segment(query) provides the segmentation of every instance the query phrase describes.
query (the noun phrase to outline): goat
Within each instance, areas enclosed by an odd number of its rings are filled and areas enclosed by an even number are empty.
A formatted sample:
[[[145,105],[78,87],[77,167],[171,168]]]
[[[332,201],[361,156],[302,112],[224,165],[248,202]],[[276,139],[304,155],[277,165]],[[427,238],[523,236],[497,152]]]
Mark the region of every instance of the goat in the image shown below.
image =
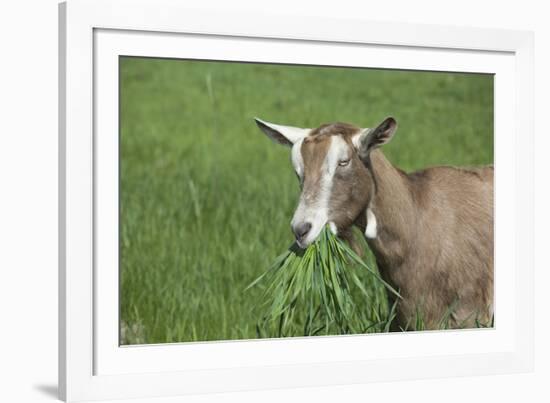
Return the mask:
[[[353,243],[352,226],[358,226],[364,234],[384,280],[398,290],[403,298],[396,306],[396,319],[392,328],[414,328],[416,315],[420,312],[426,329],[438,329],[444,316],[448,316],[447,320],[449,328],[472,327],[479,323],[490,324],[493,314],[493,167],[463,168],[440,166],[407,173],[392,165],[379,148],[391,140],[397,128],[395,119],[388,117],[375,128],[360,128],[350,124],[337,122],[310,129],[279,125],[256,119],[257,126],[275,142],[291,147],[291,160],[300,183],[301,193],[291,224],[298,245],[304,249],[317,238],[324,226],[328,224],[335,234]],[[395,303],[390,294],[390,304]]]

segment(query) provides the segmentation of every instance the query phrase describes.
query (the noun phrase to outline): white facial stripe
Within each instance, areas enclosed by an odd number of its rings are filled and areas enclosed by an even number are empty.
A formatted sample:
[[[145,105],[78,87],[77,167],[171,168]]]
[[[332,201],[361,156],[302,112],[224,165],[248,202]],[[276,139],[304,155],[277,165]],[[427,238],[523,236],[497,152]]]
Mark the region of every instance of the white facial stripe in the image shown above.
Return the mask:
[[[367,225],[365,231],[365,236],[370,239],[372,239],[376,238],[377,234],[377,222],[376,218],[374,214],[370,208],[367,208]]]
[[[299,139],[292,147],[291,152],[291,158],[293,166],[296,172],[301,179],[303,179],[304,169],[304,165],[303,158],[301,152],[301,148],[303,141],[303,139]]]
[[[304,244],[308,245],[315,240],[327,222],[328,218],[329,204],[332,189],[334,174],[340,160],[348,158],[348,145],[344,139],[340,136],[331,136],[329,148],[321,168],[322,172],[317,200],[307,200],[302,196],[299,204],[291,223],[310,222],[312,227],[308,235],[304,240]],[[303,173],[303,162],[299,147],[297,152],[294,151],[298,144],[293,147],[292,158],[296,170],[300,165]],[[333,222],[330,229],[335,232],[336,228]]]

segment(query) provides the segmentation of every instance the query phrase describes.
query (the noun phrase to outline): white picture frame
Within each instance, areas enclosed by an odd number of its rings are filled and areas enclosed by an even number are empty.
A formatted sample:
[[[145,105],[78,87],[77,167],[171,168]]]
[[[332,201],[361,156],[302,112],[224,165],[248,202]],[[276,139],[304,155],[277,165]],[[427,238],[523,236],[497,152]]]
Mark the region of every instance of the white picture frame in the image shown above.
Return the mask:
[[[215,13],[186,9],[183,3],[166,0],[113,1],[93,0],[71,0],[60,5],[60,164],[59,385],[61,397],[67,401],[176,395],[303,386],[331,385],[448,376],[525,372],[533,369],[533,35],[528,32],[311,18],[295,19],[272,15]],[[122,347],[118,345],[117,209],[113,207],[118,198],[118,97],[118,56],[123,55],[290,63],[495,73],[495,167],[496,175],[495,230],[495,261],[496,325],[495,329],[396,334],[199,343]]]

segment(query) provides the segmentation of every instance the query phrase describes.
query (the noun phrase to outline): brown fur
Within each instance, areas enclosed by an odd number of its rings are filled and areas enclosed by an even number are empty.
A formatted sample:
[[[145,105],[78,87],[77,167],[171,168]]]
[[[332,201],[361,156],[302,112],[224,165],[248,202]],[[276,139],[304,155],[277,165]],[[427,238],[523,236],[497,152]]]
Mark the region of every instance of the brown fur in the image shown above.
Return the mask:
[[[370,157],[371,171],[376,179],[376,189],[371,208],[377,219],[378,236],[368,242],[376,257],[382,276],[399,290],[404,299],[398,306],[398,323],[403,327],[410,323],[418,308],[427,327],[433,329],[440,326],[440,321],[449,307],[453,306],[450,322],[451,327],[473,327],[476,321],[486,324],[491,323],[493,299],[493,167],[487,167],[470,170],[450,167],[434,167],[407,175],[393,167],[379,150],[374,150]]]
[[[486,324],[491,322],[493,298],[493,167],[471,169],[448,167],[435,167],[408,174],[394,167],[379,150],[372,150],[365,160],[361,160],[351,141],[353,135],[360,131],[356,126],[340,123],[322,125],[311,132],[301,146],[306,170],[304,191],[314,195],[320,176],[320,168],[329,145],[328,136],[341,135],[350,146],[350,169],[335,172],[330,203],[330,219],[337,225],[339,233],[349,238],[349,229],[354,223],[364,231],[367,224],[365,210],[369,205],[377,220],[377,237],[366,240],[375,255],[382,277],[399,291],[404,299],[397,305],[397,325],[414,329],[414,319],[419,311],[427,329],[436,329],[450,307],[452,313],[449,318],[449,327],[473,327],[476,321]]]

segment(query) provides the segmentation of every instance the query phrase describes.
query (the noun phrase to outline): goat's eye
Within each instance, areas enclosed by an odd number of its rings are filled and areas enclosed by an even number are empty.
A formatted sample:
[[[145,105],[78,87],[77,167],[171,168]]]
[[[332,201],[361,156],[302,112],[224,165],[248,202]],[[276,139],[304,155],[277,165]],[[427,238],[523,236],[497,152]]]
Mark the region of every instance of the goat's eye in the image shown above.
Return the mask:
[[[349,164],[350,160],[348,159],[344,160],[340,160],[338,163],[339,166],[347,166]]]

